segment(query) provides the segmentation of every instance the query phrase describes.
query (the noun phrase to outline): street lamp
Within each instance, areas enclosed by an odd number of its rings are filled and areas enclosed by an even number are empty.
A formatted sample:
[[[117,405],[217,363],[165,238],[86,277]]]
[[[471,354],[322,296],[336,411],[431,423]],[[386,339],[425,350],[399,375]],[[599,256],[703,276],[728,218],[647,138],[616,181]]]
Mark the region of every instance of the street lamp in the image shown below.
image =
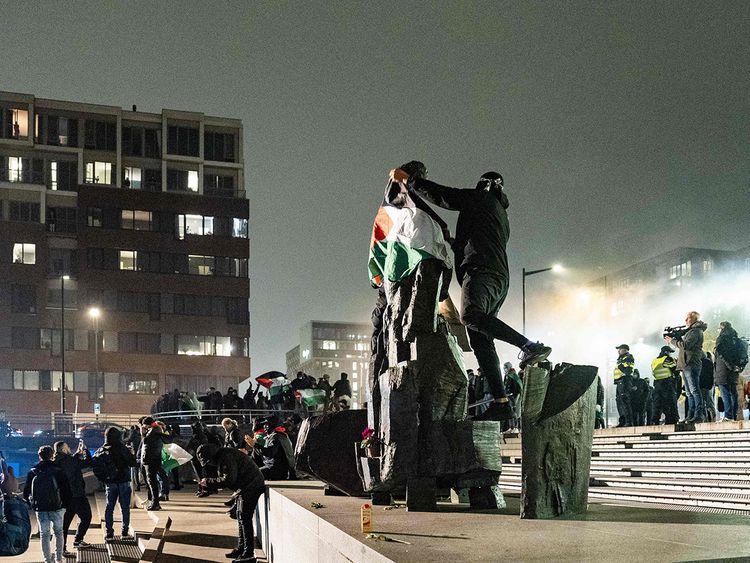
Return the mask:
[[[97,386],[98,388],[99,376],[99,340],[98,333],[99,319],[101,316],[101,310],[97,307],[91,307],[88,312],[89,316],[94,322],[95,354],[95,360],[96,376]]]
[[[60,279],[61,283],[61,365],[62,363],[61,382],[60,386],[61,392],[60,398],[61,412],[63,415],[66,411],[65,406],[65,389],[66,385],[65,368],[65,314],[64,288],[65,281],[70,279],[68,275],[62,275]]]
[[[527,270],[523,267],[522,274],[522,328],[523,334],[526,335],[526,278],[529,276],[550,271],[558,273],[563,271],[563,267],[559,264],[554,264],[553,266],[535,270]]]

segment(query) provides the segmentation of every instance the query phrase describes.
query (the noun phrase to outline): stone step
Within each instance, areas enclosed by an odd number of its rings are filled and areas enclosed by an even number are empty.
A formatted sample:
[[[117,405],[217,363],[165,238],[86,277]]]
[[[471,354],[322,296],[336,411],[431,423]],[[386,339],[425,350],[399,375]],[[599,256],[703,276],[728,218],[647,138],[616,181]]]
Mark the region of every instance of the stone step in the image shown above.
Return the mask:
[[[677,491],[743,495],[750,501],[750,481],[715,479],[688,479],[680,478],[666,479],[662,477],[592,477],[591,486],[605,486],[625,488],[649,488],[653,489]]]
[[[136,539],[125,540],[116,535],[114,540],[106,543],[106,545],[111,561],[115,562],[132,563],[136,563],[141,560],[142,553]]]
[[[77,563],[109,563],[111,560],[105,543],[98,543],[96,544],[92,543],[91,545],[85,548],[77,549],[77,557],[76,559]]]
[[[687,449],[696,447],[703,448],[708,447],[740,449],[750,449],[750,439],[744,440],[739,440],[735,438],[705,438],[707,439],[683,440],[649,440],[627,441],[615,441],[603,443],[597,443],[593,444],[593,450],[598,451],[604,449],[615,448],[638,449],[667,448],[665,449]]]
[[[651,466],[632,466],[627,468],[592,468],[590,473],[591,477],[645,477],[669,479],[689,479],[726,481],[732,483],[750,483],[750,472],[741,473],[731,469],[698,467],[688,468],[655,468]],[[503,465],[502,471],[504,475],[521,477],[521,467],[519,463],[512,465]]]

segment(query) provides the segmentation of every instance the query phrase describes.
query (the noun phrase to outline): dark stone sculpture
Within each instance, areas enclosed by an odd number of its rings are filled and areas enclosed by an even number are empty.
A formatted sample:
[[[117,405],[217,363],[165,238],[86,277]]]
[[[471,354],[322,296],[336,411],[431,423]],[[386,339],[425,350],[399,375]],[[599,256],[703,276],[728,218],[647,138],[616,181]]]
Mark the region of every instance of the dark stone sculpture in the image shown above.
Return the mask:
[[[551,372],[547,363],[539,367],[532,366],[525,369],[522,417],[522,481],[521,518],[540,519],[580,513],[587,511],[589,478],[595,416],[597,367],[560,364]]]

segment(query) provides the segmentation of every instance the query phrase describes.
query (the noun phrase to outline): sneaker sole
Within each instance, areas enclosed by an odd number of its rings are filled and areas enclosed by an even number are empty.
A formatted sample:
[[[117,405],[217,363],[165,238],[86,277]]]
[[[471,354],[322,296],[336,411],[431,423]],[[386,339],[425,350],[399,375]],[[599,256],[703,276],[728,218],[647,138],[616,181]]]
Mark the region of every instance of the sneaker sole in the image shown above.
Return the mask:
[[[536,364],[546,360],[552,351],[550,347],[546,347],[538,353],[519,363],[519,367],[522,369],[526,367],[531,364]]]

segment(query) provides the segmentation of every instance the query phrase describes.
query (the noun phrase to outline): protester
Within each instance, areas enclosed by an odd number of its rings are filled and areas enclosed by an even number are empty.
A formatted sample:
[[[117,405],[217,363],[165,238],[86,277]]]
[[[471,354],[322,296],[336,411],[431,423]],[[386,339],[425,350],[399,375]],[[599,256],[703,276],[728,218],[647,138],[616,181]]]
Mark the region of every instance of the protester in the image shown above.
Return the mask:
[[[510,362],[505,362],[503,366],[504,372],[504,385],[508,398],[513,406],[515,417],[508,422],[510,428],[516,429],[520,429],[521,407],[521,399],[523,388],[523,381]]]
[[[249,456],[234,448],[224,448],[211,444],[199,446],[197,453],[199,461],[203,467],[212,466],[216,469],[216,477],[205,477],[199,482],[202,486],[206,487],[212,484],[218,487],[233,489],[236,500],[236,511],[239,535],[237,548],[226,555],[233,559],[233,563],[255,563],[253,517],[259,498],[263,493],[265,489],[263,474]]]
[[[685,322],[687,328],[685,333],[665,337],[669,344],[673,344],[678,348],[677,368],[683,371],[687,401],[687,407],[686,422],[701,423],[706,420],[706,408],[700,388],[700,375],[704,353],[702,349],[704,333],[707,327],[706,323],[701,322],[699,312],[691,311],[686,315]]]
[[[714,362],[710,353],[706,352],[702,360],[699,385],[700,389],[706,409],[706,422],[715,422],[717,418],[714,397],[712,392],[714,385]]]
[[[224,418],[221,424],[225,432],[224,447],[229,447],[237,449],[244,448],[244,444],[240,430],[236,421],[230,418]]]
[[[348,380],[348,374],[343,371],[340,375],[340,379],[333,384],[333,406],[335,410],[341,410],[341,397],[351,397],[352,393],[351,383]]]
[[[509,284],[509,274],[506,246],[510,231],[507,213],[508,199],[503,190],[503,177],[495,171],[483,174],[475,189],[457,189],[443,186],[396,168],[390,172],[391,180],[407,185],[408,190],[415,193],[434,205],[459,212],[453,246],[455,257],[457,279],[462,288],[461,307],[461,320],[466,325],[472,347],[478,362],[489,382],[494,400],[490,407],[475,419],[482,420],[506,420],[514,418],[515,414],[504,389],[494,340],[500,339],[521,349],[521,367],[545,360],[551,351],[549,347],[531,341],[496,317],[507,295]]]
[[[158,474],[161,468],[161,454],[164,443],[164,436],[161,427],[156,423],[152,417],[148,416],[141,419],[141,433],[143,437],[142,441],[140,461],[144,469],[146,481],[148,488],[148,501],[145,506],[149,510],[161,510],[160,499],[161,494],[158,479]]]
[[[51,446],[46,445],[39,448],[38,453],[39,462],[28,472],[23,493],[23,498],[28,501],[36,514],[39,529],[41,548],[45,563],[62,563],[64,559],[64,538],[63,523],[65,508],[69,505],[71,497],[70,487],[64,472],[53,461],[54,450]],[[55,553],[51,552],[51,538],[54,533],[55,539]]]
[[[141,436],[139,428],[133,424],[127,433],[127,435],[123,437],[126,447],[130,448],[131,453],[136,454],[139,450],[141,440]],[[141,481],[140,477],[141,473],[140,468],[140,464],[137,462],[135,466],[131,468],[131,485],[136,491],[140,491],[141,487]]]
[[[122,441],[121,431],[115,427],[110,427],[106,429],[104,445],[95,454],[94,459],[98,460],[99,468],[97,476],[104,484],[106,501],[105,516],[105,541],[110,541],[114,539],[114,507],[119,501],[121,513],[121,534],[123,539],[129,539],[133,536],[129,533],[131,492],[130,474],[131,470],[136,464],[135,457]],[[97,462],[93,462],[96,470]]]
[[[720,326],[720,332],[716,342],[715,353],[715,359],[714,382],[718,387],[724,406],[725,420],[736,420],[738,402],[737,385],[739,373],[732,364],[734,355],[733,346],[735,340],[738,336],[730,321],[721,321]]]
[[[256,422],[253,435],[244,435],[244,441],[253,459],[259,467],[266,480],[285,480],[294,476],[294,456],[291,441],[287,435],[285,427],[281,425],[277,416],[273,415]]]
[[[597,374],[597,391],[596,396],[595,419],[595,429],[604,428],[606,426],[603,412],[604,402],[605,397],[604,388],[600,377]]]
[[[70,502],[66,508],[63,520],[64,546],[65,557],[70,557],[74,555],[67,552],[67,536],[73,520],[76,515],[80,520],[74,537],[73,548],[84,548],[90,545],[84,541],[86,533],[89,529],[92,517],[91,505],[86,495],[85,485],[82,470],[91,465],[91,459],[83,441],[81,440],[74,455],[65,441],[59,441],[54,444],[54,452],[53,461],[63,471],[69,484],[71,496]]]

